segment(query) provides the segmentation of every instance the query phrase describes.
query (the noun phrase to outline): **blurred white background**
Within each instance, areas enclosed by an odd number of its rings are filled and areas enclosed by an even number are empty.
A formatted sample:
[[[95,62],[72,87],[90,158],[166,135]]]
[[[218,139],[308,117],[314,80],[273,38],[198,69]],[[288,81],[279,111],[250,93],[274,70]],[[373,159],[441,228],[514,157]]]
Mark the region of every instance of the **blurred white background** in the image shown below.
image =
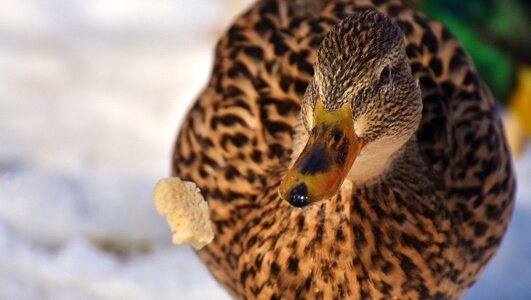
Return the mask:
[[[198,0],[194,1],[144,0],[0,0],[0,299],[228,299],[188,247],[170,245],[171,235],[165,221],[156,214],[150,197],[156,180],[169,174],[172,145],[182,116],[208,78],[214,44],[235,15],[253,1]],[[531,152],[529,148],[527,153],[516,161],[520,184],[516,214],[503,247],[481,280],[474,287],[466,299],[531,299],[531,188],[523,183],[531,183]]]

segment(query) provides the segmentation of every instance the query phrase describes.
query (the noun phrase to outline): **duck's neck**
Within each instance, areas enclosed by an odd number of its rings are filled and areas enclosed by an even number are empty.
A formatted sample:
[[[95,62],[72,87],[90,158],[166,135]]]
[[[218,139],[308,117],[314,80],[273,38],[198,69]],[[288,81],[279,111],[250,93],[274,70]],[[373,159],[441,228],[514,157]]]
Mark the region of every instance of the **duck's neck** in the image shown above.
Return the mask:
[[[410,160],[408,156],[415,155],[417,146],[414,136],[407,141],[401,142],[382,142],[376,141],[365,146],[353,165],[347,177],[350,181],[356,185],[370,184],[372,182],[376,182],[388,175],[398,164],[402,165],[402,162]]]

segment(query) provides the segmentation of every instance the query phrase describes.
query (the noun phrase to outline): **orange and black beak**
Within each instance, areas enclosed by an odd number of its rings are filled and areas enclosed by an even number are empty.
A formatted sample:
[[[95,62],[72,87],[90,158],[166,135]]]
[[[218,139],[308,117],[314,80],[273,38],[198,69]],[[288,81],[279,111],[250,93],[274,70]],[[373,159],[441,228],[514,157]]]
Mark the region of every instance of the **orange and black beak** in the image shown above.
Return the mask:
[[[347,103],[340,109],[333,111],[327,111],[323,105],[322,101],[318,99],[314,113],[314,126],[307,144],[296,161],[282,181],[279,190],[281,197],[295,207],[301,207],[330,198],[337,193],[364,144],[363,139],[357,137],[354,131],[351,109],[351,105]]]

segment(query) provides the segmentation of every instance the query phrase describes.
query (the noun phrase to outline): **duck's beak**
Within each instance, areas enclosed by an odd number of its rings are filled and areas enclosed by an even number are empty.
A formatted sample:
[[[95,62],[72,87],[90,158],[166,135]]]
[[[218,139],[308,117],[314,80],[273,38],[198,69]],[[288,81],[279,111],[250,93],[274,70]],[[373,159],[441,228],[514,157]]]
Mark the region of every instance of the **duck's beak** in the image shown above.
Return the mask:
[[[337,193],[364,144],[363,139],[357,137],[354,130],[350,103],[335,111],[327,111],[319,99],[314,112],[314,127],[311,132],[310,137],[305,147],[281,183],[279,190],[281,197],[295,207],[302,207],[332,197]]]

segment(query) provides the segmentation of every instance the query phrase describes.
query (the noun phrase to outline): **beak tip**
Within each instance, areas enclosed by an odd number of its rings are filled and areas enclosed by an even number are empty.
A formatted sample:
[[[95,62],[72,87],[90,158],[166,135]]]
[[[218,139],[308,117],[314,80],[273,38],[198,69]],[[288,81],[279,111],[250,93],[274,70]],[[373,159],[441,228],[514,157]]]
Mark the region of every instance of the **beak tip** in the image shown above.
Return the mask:
[[[290,193],[288,202],[293,206],[299,208],[306,206],[308,203],[308,191],[307,187],[305,183],[301,183],[296,186],[293,189]]]

